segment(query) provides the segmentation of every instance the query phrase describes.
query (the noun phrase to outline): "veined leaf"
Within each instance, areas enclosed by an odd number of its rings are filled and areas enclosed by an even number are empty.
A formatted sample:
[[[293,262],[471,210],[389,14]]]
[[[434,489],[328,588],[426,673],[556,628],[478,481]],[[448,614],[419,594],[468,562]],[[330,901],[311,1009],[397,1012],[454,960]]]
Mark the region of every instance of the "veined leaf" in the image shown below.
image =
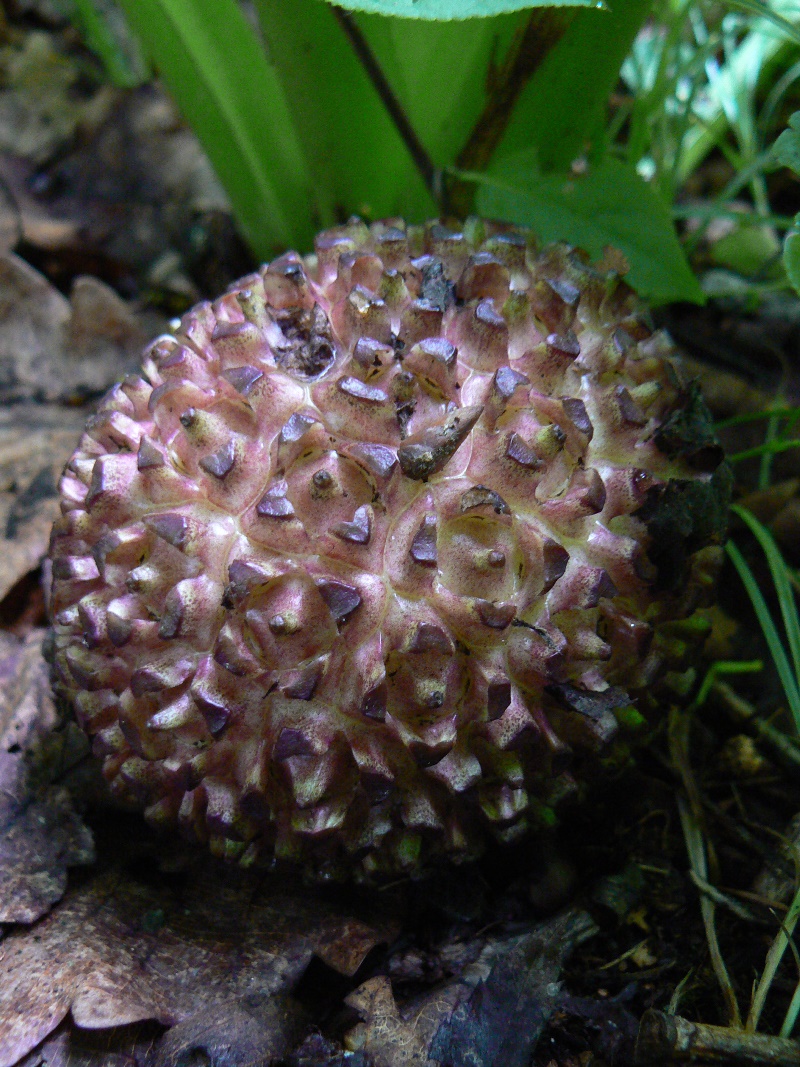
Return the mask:
[[[567,6],[604,7],[602,0],[551,0],[544,4],[531,3],[531,0],[336,0],[336,5],[351,10],[412,19],[450,21],[483,18],[540,6]]]
[[[794,112],[788,120],[789,126],[777,138],[772,149],[772,158],[777,166],[785,166],[793,170],[796,174],[800,174],[800,112]]]
[[[296,127],[312,172],[320,206],[320,223],[327,224],[355,212],[372,218],[402,213],[413,217],[433,214],[436,209],[393,122],[330,7],[319,0],[255,0],[267,47],[269,60],[283,84]]]
[[[263,47],[235,0],[121,0],[122,7],[160,74],[201,141],[225,187],[242,230],[257,255],[265,257],[287,246],[309,247],[313,231],[312,210],[312,184],[281,85],[267,61]]]
[[[359,15],[357,20],[420,139],[436,164],[442,166],[452,162],[467,139],[485,104],[493,66],[501,62],[516,28],[528,19],[528,14],[515,13],[481,20],[441,22],[386,18],[375,15]]]
[[[529,225],[542,241],[565,240],[584,248],[594,257],[600,257],[605,247],[610,245],[622,251],[631,265],[627,280],[652,303],[680,300],[703,302],[702,291],[686,260],[673,228],[668,208],[663,201],[639,176],[631,166],[610,157],[588,168],[584,174],[540,174],[534,166],[535,152],[529,151],[499,161],[495,173],[490,176],[473,176],[480,184],[476,203],[480,214]]]

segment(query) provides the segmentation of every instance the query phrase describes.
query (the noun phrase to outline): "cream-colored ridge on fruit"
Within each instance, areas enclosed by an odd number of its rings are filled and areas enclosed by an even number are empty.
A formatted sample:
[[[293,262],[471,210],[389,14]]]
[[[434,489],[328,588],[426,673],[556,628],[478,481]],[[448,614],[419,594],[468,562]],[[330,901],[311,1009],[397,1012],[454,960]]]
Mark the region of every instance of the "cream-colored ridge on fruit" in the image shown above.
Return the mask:
[[[529,232],[472,219],[462,229],[355,221],[319,235],[313,257],[287,254],[185,315],[175,336],[159,337],[145,353],[143,371],[112,389],[93,416],[61,482],[62,512],[52,536],[51,649],[57,687],[74,705],[114,792],[143,806],[149,819],[207,840],[214,852],[247,862],[261,855],[299,860],[320,877],[420,871],[442,855],[457,860],[477,855],[488,836],[513,841],[545,815],[552,797],[567,791],[582,753],[609,745],[623,710],[642,701],[665,669],[678,621],[689,618],[712,585],[725,526],[729,479],[696,389],[682,384],[669,360],[674,350],[618,275],[563,244],[538,249]]]

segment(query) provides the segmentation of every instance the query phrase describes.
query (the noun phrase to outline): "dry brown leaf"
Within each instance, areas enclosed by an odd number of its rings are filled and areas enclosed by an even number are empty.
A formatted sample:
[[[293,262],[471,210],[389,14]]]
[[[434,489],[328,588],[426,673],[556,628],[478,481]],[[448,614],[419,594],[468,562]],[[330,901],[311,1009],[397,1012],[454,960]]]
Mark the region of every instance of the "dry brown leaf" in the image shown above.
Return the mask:
[[[42,630],[22,640],[0,633],[0,922],[33,923],[64,895],[68,867],[93,861],[92,835],[75,813],[67,790],[47,783],[53,769],[41,756],[41,743],[54,726],[57,716],[52,700],[46,666],[41,656]]]
[[[136,880],[130,870],[112,869],[70,892],[54,910],[30,930],[13,933],[0,943],[0,1067],[9,1067],[43,1040],[71,1010],[73,1021],[81,1027],[102,1029],[151,1018],[170,1025],[247,997],[256,991],[261,995],[283,992],[295,986],[317,949],[331,962],[330,945],[343,942],[336,961],[349,973],[375,945],[391,936],[394,924],[384,916],[354,918],[367,912],[362,901],[352,900],[352,912],[336,904],[323,891],[302,887],[279,877],[221,867],[204,856],[178,881]]]
[[[109,286],[95,278],[83,277],[76,281],[70,302],[55,289],[47,279],[14,253],[1,253],[0,258],[0,399],[6,402],[33,399],[48,401],[77,398],[102,392],[139,364],[141,350],[146,338],[134,314]]]
[[[200,1061],[212,1064],[223,1064],[227,1067],[267,1067],[276,1059],[285,1055],[300,1036],[300,1029],[305,1021],[304,1013],[287,997],[256,994],[239,1002],[224,1002],[179,1023],[170,1029],[159,1042],[149,1060],[148,1067],[186,1067],[187,1062]]]
[[[349,1041],[364,1049],[376,1067],[473,1067],[527,1067],[543,1027],[556,1004],[561,968],[575,945],[595,929],[585,913],[569,911],[512,937],[488,938],[477,960],[458,977],[399,1009],[388,977],[370,979],[347,997],[346,1003],[357,1011],[363,1020]]]
[[[0,408],[0,600],[27,574],[38,566],[47,548],[51,525],[58,513],[57,486],[61,471],[74,449],[86,417],[85,412],[53,405],[15,404]]]
[[[438,1029],[469,991],[460,982],[452,982],[425,997],[420,1004],[406,1014],[401,1015],[394,997],[390,980],[383,975],[369,980],[346,998],[346,1003],[360,1014],[366,1023],[359,1037],[364,1049],[378,1067],[434,1067],[438,1062],[428,1057],[429,1049]]]
[[[25,749],[54,728],[58,718],[51,692],[48,667],[42,656],[43,630],[38,629],[23,640],[0,630],[0,750],[7,752]]]
[[[54,787],[38,790],[32,788],[23,755],[0,752],[0,923],[32,923],[47,911],[62,897],[66,887],[68,867],[93,862],[94,852],[91,834],[72,809],[71,798],[65,789]]]

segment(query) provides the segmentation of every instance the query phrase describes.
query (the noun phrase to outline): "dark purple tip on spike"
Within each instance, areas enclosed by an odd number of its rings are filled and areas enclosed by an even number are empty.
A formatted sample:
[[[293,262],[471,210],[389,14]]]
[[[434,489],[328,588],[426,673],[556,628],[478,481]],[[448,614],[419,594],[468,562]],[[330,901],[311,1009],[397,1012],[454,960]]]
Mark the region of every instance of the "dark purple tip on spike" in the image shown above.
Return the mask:
[[[543,586],[542,593],[547,592],[564,573],[570,558],[567,550],[561,545],[552,539],[548,538],[543,543]]]
[[[574,306],[578,301],[580,297],[580,290],[573,284],[565,280],[556,278],[557,279],[547,279],[547,283],[554,292],[569,306]]]
[[[397,464],[397,456],[393,450],[383,445],[367,443],[360,443],[350,448],[350,453],[356,461],[362,463],[375,477],[387,478]]]
[[[223,371],[221,376],[230,383],[232,387],[243,396],[247,397],[255,386],[263,377],[263,371],[251,366],[244,366],[233,368]]]
[[[234,441],[229,441],[214,453],[200,459],[199,466],[209,474],[221,480],[225,478],[233,468],[236,455]]]
[[[512,603],[499,603],[478,599],[475,603],[478,616],[481,622],[489,628],[499,630],[506,629],[516,616],[516,606]]]
[[[174,547],[181,549],[185,547],[189,532],[189,521],[186,516],[174,513],[170,513],[151,517],[146,520],[147,525],[160,537]]]
[[[344,522],[337,524],[332,531],[334,535],[345,541],[360,545],[367,545],[371,538],[371,519],[369,510],[365,504],[355,510],[353,521]]]
[[[594,429],[587,412],[584,402],[580,398],[562,397],[561,401],[564,412],[576,428],[590,440],[593,438]]]
[[[324,580],[317,583],[317,587],[337,623],[343,623],[360,606],[362,599],[356,588],[334,580]]]
[[[499,394],[504,400],[508,400],[519,386],[530,384],[529,379],[523,374],[514,370],[510,366],[498,368],[494,378],[494,387]]]
[[[508,505],[498,493],[482,485],[477,485],[463,493],[460,502],[460,509],[462,513],[477,507],[490,507],[498,514],[510,514],[510,509]]]
[[[410,554],[413,560],[423,566],[435,566],[437,562],[437,552],[436,543],[437,525],[435,516],[426,514],[411,543]]]
[[[503,680],[490,683],[487,694],[487,717],[489,721],[493,721],[501,717],[511,702],[511,686],[509,681]]]
[[[375,404],[382,404],[388,402],[388,394],[377,387],[369,385],[354,377],[347,376],[340,379],[337,384],[340,391],[354,399]]]
[[[446,655],[452,655],[454,651],[452,642],[444,630],[440,627],[430,623],[420,623],[416,629],[411,643],[409,647],[409,652],[418,653],[436,652]]]
[[[140,471],[142,470],[160,467],[165,465],[165,455],[146,435],[142,437],[138,451],[137,462],[137,466]]]
[[[381,682],[366,694],[363,699],[361,705],[361,713],[366,717],[378,721],[383,722],[386,716],[387,698],[388,690],[385,682]]]
[[[259,516],[280,519],[285,519],[293,517],[295,513],[293,506],[286,496],[287,488],[286,482],[280,482],[268,489],[256,506],[256,511]]]
[[[506,448],[506,455],[512,460],[520,466],[532,470],[536,470],[542,466],[542,460],[524,440],[519,434],[513,432],[507,437]]]
[[[282,428],[280,434],[280,443],[284,444],[293,443],[299,440],[318,420],[310,416],[299,413],[294,413]]]
[[[276,740],[273,752],[273,760],[282,761],[295,756],[307,756],[313,754],[313,749],[309,741],[299,729],[286,727],[282,729]]]

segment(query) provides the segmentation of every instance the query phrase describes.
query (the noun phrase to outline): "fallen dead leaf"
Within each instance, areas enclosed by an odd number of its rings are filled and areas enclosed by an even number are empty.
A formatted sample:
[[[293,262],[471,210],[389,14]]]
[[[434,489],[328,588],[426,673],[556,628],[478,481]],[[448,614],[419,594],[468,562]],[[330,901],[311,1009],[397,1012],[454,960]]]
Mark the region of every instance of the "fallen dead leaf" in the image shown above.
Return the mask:
[[[324,893],[272,876],[224,868],[202,855],[179,879],[138,879],[130,869],[112,868],[72,891],[32,929],[13,933],[0,943],[0,1067],[10,1067],[52,1032],[70,1010],[75,1024],[87,1028],[113,1027],[151,1018],[170,1026],[252,996],[283,993],[295,985],[317,951],[349,975],[375,945],[394,934],[394,921],[356,897],[346,909]],[[343,943],[332,955],[330,945]]]
[[[69,301],[42,275],[21,258],[10,252],[0,255],[0,400],[7,403],[33,399],[44,401],[73,400],[101,393],[140,363],[140,353],[146,337],[134,314],[114,291],[98,279],[87,276],[77,279]]]
[[[0,74],[3,80],[0,95],[0,149],[13,151],[36,163],[43,163],[64,144],[71,141],[80,127],[96,124],[109,109],[118,94],[109,86],[98,85],[91,95],[74,91],[81,77],[81,68],[77,57],[66,54],[53,35],[41,30],[11,35],[0,49]]]
[[[33,923],[64,895],[68,867],[92,862],[94,855],[91,833],[75,813],[67,789],[51,784],[54,767],[50,760],[42,758],[43,741],[48,738],[57,718],[50,691],[47,669],[41,654],[42,630],[22,640],[0,633],[0,922]]]
[[[86,413],[53,405],[16,404],[6,407],[0,406],[0,601],[26,575],[38,566],[47,549],[51,525],[58,513],[57,486],[61,471],[76,446]]]
[[[38,791],[31,786],[23,755],[0,752],[0,923],[32,923],[49,910],[63,895],[66,888],[68,867],[92,862],[94,855],[93,841],[90,832],[73,810],[71,799],[66,789],[53,787]]]
[[[211,1064],[224,1064],[228,1067],[252,1067],[257,1064],[266,1067],[279,1057],[283,1057],[296,1042],[306,1021],[305,1015],[289,997],[254,994],[237,1002],[223,1002],[179,1023],[170,1029],[158,1043],[149,1060],[148,1067],[185,1067],[188,1061],[200,1059]]]
[[[23,640],[0,630],[0,751],[17,752],[29,747],[52,730],[58,719],[51,692],[48,668],[42,654],[44,631],[39,628]]]
[[[488,939],[477,960],[459,976],[401,1008],[396,1003],[389,978],[381,976],[370,979],[348,996],[346,1001],[364,1020],[350,1037],[350,1045],[364,1049],[376,1067],[475,1067],[527,1067],[544,1024],[557,1004],[558,981],[563,964],[577,943],[593,931],[593,923],[585,913],[569,911],[511,937]]]

